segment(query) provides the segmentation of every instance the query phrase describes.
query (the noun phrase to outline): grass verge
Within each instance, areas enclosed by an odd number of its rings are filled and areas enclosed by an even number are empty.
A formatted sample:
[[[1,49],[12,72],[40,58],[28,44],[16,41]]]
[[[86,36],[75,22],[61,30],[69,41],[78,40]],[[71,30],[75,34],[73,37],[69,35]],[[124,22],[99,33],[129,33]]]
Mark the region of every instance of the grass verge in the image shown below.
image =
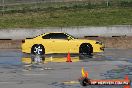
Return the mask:
[[[31,8],[27,8],[20,10],[12,10],[4,11],[6,12],[0,14],[0,28],[30,28],[49,27],[61,27],[80,26],[100,26],[119,25],[132,25],[132,9],[131,5],[129,6],[110,6],[106,7],[106,5],[96,5],[88,3],[78,3],[80,4],[69,5],[71,4],[65,5],[61,4],[62,6],[54,5],[49,7],[47,6],[43,8],[35,8],[29,9]],[[42,6],[44,5],[39,5]],[[20,7],[22,7],[21,5]]]

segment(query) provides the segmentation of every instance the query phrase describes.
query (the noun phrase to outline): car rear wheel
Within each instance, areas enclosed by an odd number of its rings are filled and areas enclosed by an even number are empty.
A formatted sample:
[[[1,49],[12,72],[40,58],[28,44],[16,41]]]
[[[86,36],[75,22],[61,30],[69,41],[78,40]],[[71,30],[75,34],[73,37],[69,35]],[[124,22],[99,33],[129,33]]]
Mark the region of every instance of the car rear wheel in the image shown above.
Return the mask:
[[[45,50],[43,45],[41,44],[36,44],[32,46],[31,50],[31,54],[36,55],[44,55],[45,54]]]
[[[93,50],[93,49],[92,45],[88,43],[84,43],[83,45],[82,43],[79,49],[79,54],[85,56],[92,56]]]

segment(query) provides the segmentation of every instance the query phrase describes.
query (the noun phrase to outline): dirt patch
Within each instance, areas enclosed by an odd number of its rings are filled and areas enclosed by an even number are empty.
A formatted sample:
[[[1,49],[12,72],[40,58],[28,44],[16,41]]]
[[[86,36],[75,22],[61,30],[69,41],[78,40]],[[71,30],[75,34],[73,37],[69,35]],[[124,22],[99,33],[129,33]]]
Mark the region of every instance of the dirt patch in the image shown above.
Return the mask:
[[[86,37],[86,39],[94,39],[100,41],[102,41],[105,45],[106,48],[116,48],[123,49],[132,48],[132,37],[128,37],[124,36],[125,37]],[[0,49],[21,49],[21,40],[0,40]]]
[[[0,40],[0,49],[20,49],[21,47],[21,41],[23,40]]]
[[[125,37],[87,37],[87,39],[93,39],[101,41],[105,44],[105,47],[110,48],[117,48],[121,49],[132,48],[132,37],[127,37],[123,36]]]

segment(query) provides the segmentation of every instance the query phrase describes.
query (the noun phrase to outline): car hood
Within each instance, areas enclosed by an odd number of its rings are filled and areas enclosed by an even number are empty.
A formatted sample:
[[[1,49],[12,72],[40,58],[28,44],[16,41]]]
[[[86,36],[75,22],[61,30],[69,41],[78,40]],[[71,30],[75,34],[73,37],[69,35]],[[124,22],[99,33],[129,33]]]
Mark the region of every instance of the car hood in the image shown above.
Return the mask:
[[[75,40],[83,42],[91,42],[96,43],[96,40],[92,40],[86,39],[75,39]]]

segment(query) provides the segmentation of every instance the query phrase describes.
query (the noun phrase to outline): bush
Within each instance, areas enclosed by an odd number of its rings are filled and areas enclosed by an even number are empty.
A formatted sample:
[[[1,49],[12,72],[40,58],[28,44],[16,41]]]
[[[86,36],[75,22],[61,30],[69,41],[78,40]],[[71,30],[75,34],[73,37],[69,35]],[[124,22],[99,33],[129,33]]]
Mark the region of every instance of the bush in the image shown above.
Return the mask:
[[[132,7],[132,1],[124,1],[124,0],[120,2],[120,6],[125,7]]]

